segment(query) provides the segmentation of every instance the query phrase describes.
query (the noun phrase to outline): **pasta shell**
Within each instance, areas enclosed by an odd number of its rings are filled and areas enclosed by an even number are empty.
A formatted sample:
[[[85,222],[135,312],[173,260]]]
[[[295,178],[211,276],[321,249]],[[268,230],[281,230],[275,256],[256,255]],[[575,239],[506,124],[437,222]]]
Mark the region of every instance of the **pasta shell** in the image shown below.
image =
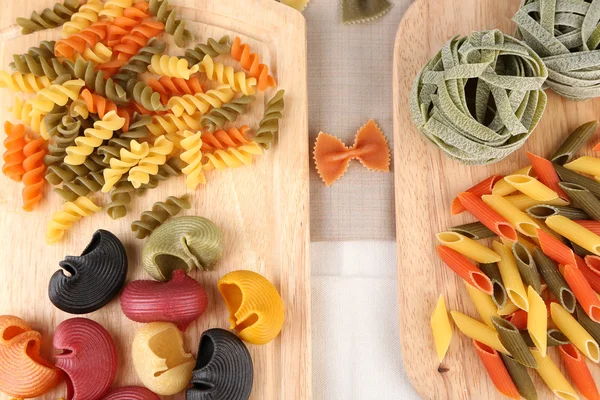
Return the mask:
[[[102,400],[160,400],[160,397],[148,389],[143,387],[137,386],[126,386],[128,387],[123,387],[109,391],[103,398]]]

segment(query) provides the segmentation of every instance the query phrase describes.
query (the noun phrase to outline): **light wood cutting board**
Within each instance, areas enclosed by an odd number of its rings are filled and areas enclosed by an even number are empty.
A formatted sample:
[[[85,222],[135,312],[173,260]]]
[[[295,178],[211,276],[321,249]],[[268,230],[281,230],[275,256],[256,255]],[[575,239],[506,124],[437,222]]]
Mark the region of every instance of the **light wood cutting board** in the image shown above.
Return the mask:
[[[228,34],[233,38],[237,35],[253,49],[270,68],[282,89],[286,90],[286,105],[278,142],[251,166],[231,171],[206,173],[209,183],[192,193],[193,207],[182,214],[204,216],[216,223],[224,233],[225,254],[212,273],[195,271],[190,274],[206,287],[210,304],[205,314],[184,332],[186,349],[196,355],[200,335],[204,330],[215,327],[228,329],[228,312],[216,288],[218,279],[232,270],[249,269],[262,273],[274,283],[284,300],[286,317],[282,333],[272,342],[263,346],[248,345],[254,364],[254,382],[252,399],[309,399],[311,395],[310,290],[309,246],[308,147],[305,20],[299,12],[272,0],[174,0],[178,15],[192,22],[188,25],[198,42]],[[140,198],[134,200],[125,218],[113,222],[104,211],[76,224],[57,245],[45,245],[45,226],[52,212],[61,208],[62,200],[47,187],[45,198],[32,214],[21,210],[21,186],[0,175],[0,225],[3,231],[0,249],[4,262],[0,270],[0,314],[13,314],[21,317],[44,335],[44,355],[50,357],[52,353],[51,339],[54,329],[60,322],[73,316],[56,309],[48,299],[47,288],[50,276],[58,269],[58,262],[68,255],[78,255],[85,247],[95,230],[102,228],[114,232],[126,246],[129,259],[129,280],[150,279],[139,262],[143,241],[135,239],[129,224],[156,201],[163,200],[169,195],[183,195],[186,191],[183,178],[169,180]],[[22,53],[43,39],[59,39],[60,29],[20,37],[14,19],[53,5],[51,0],[12,1],[3,3],[3,11],[0,15],[0,57],[2,68],[7,69],[13,53]],[[122,313],[119,300],[115,299],[101,310],[84,316],[100,322],[111,333],[118,347],[119,367],[114,387],[141,384],[133,369],[130,352],[133,335],[142,325],[129,320]],[[249,115],[241,121],[255,128],[274,89],[259,95]],[[0,118],[14,120],[6,110],[14,95],[4,88],[0,97]],[[64,384],[43,398],[53,400],[65,395]],[[182,54],[182,50],[170,45],[169,54]],[[95,196],[104,206],[109,202],[105,197]],[[169,398],[183,399],[185,395],[180,394]]]
[[[469,215],[450,216],[450,205],[453,198],[460,192],[492,174],[507,174],[520,167],[528,165],[526,151],[548,156],[574,128],[587,121],[598,118],[600,100],[581,102],[566,101],[549,91],[548,104],[542,121],[523,147],[505,160],[490,166],[467,167],[447,158],[418,131],[411,120],[409,110],[409,95],[416,74],[447,40],[456,34],[467,35],[473,30],[501,29],[505,33],[514,34],[514,25],[511,20],[519,5],[519,1],[475,0],[417,0],[408,10],[400,24],[396,39],[394,59],[394,149],[400,325],[403,359],[407,374],[417,391],[426,399],[500,399],[473,349],[471,341],[456,331],[446,358],[441,366],[437,360],[429,324],[430,316],[439,295],[444,294],[449,310],[459,310],[477,318],[476,312],[460,279],[440,261],[435,250],[435,233],[459,224],[474,221]],[[537,375],[533,374],[540,399],[553,397]],[[596,380],[600,383],[600,367],[589,365]],[[552,359],[558,360],[558,354],[551,350]],[[588,145],[585,152],[590,154],[592,145]]]

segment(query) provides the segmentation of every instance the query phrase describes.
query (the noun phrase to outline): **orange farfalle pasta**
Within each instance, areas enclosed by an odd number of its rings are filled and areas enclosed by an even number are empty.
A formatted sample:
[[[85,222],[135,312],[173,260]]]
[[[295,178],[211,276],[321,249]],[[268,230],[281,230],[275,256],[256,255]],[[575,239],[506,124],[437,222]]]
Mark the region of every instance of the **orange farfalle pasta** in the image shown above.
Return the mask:
[[[443,262],[465,281],[479,290],[490,295],[493,295],[493,288],[491,280],[476,266],[471,263],[466,257],[454,250],[444,245],[437,245],[437,251]]]
[[[89,112],[96,113],[102,119],[107,112],[115,111],[119,117],[124,118],[125,122],[122,128],[123,132],[128,132],[131,116],[127,109],[122,108],[118,108],[116,104],[100,95],[91,93],[88,89],[84,89],[80,94],[80,98],[84,101]]]
[[[32,330],[30,326],[21,319],[15,316],[5,315],[0,317],[0,391],[18,398],[32,398],[41,396],[57,386],[62,377],[62,372],[40,356],[42,338],[40,333]]]
[[[23,165],[25,158],[23,151],[26,144],[25,137],[25,126],[22,124],[13,124],[7,120],[4,125],[5,133],[8,135],[4,141],[4,146],[6,150],[3,155],[4,163],[2,170],[6,176],[15,181],[21,181],[22,177],[25,172]]]
[[[260,59],[258,55],[251,52],[250,46],[246,44],[242,44],[240,38],[236,36],[231,48],[231,56],[237,61],[239,61],[242,67],[249,72],[249,76],[257,79],[257,86],[258,90],[263,91],[276,85],[276,81],[269,73],[268,66],[260,63]]]
[[[600,322],[600,300],[583,274],[581,270],[571,264],[565,266],[564,271],[564,277],[567,283],[575,295],[576,299],[580,304],[589,318],[596,322]]]
[[[518,237],[515,228],[505,219],[485,204],[479,196],[469,192],[463,192],[458,195],[458,197],[461,203],[469,212],[483,224],[499,236],[513,242],[517,241]]]
[[[149,40],[151,38],[159,34],[164,30],[165,26],[162,22],[144,20],[138,25],[133,28],[129,34],[122,37],[119,43],[113,47],[113,57],[122,61],[127,61],[138,52],[138,50],[145,46]]]
[[[559,185],[560,179],[552,163],[546,159],[527,151],[527,155],[530,161],[539,181],[557,193],[560,198],[566,201],[570,201],[569,197]]]
[[[477,353],[496,389],[505,396],[516,400],[520,400],[520,395],[498,352],[486,345],[475,340],[472,341]]]
[[[149,14],[146,12],[148,9],[148,2],[141,1],[130,7],[126,8],[123,12],[123,15],[116,17],[112,23],[108,26],[106,41],[108,46],[112,47],[118,44],[123,37],[130,33],[133,28],[141,23],[142,20],[148,18]]]
[[[600,395],[593,378],[587,365],[585,359],[573,344],[570,344],[559,346],[559,351],[569,375],[577,388],[587,400],[600,400]]]
[[[484,195],[492,194],[492,189],[497,182],[503,179],[504,175],[493,175],[466,190],[466,192],[472,193],[480,197]],[[451,208],[451,214],[456,215],[466,211],[466,208],[463,206],[458,197],[455,197],[452,203]]]
[[[25,172],[22,178],[25,187],[22,192],[23,204],[23,209],[27,211],[32,211],[33,207],[42,199],[43,189],[45,182],[44,174],[46,167],[43,161],[46,151],[44,145],[46,140],[39,138],[28,142],[23,149],[25,159],[23,165]]]
[[[187,80],[180,78],[161,76],[158,80],[154,78],[149,78],[147,81],[148,86],[161,95],[161,103],[166,104],[171,96],[182,96],[186,94],[190,94],[203,93],[204,91],[200,82],[195,76]]]
[[[246,133],[250,128],[247,126],[243,126],[239,129],[233,127],[226,131],[222,130],[218,130],[213,133],[205,132],[202,135],[202,146],[201,148],[202,152],[210,153],[218,149],[223,150],[230,147],[238,147],[251,142],[246,138]]]
[[[107,28],[109,24],[107,21],[98,21],[87,28],[75,34],[71,35],[66,38],[58,40],[55,45],[55,54],[57,57],[62,56],[71,59],[73,59],[76,54],[82,55],[87,47],[93,48],[96,44],[105,38],[107,34]]]
[[[350,149],[338,138],[329,134],[322,132],[317,137],[314,149],[314,157],[318,174],[328,187],[341,177],[346,171],[351,159],[357,159],[366,167],[371,170],[389,172],[390,160],[390,152],[387,140],[384,135],[372,118],[356,134],[354,145]]]

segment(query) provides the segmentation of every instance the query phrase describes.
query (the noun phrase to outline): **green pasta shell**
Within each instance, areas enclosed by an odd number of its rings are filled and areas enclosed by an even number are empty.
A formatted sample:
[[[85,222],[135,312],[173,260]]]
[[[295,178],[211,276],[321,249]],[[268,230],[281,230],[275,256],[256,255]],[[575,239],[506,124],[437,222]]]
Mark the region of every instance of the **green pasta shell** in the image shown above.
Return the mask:
[[[182,269],[188,273],[195,268],[202,270],[210,270],[223,255],[223,240],[222,233],[216,225],[206,218],[194,216],[183,216],[174,218],[157,228],[150,236],[142,251],[142,260],[145,270],[155,279],[163,281],[169,280],[174,270]]]

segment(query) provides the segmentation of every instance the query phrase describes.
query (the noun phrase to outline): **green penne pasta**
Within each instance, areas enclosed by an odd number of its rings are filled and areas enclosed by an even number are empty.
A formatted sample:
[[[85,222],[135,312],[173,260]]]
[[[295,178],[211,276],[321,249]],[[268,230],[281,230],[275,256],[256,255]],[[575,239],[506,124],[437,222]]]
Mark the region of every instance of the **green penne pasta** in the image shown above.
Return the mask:
[[[595,196],[585,187],[579,184],[567,182],[560,182],[559,185],[567,194],[575,206],[581,209],[593,219],[596,220],[600,220],[600,200]]]
[[[568,339],[560,330],[556,329],[551,329],[547,331],[547,346],[552,347],[559,346],[570,343]],[[531,338],[527,330],[521,330],[520,333],[527,346],[531,348],[535,348],[536,347]]]
[[[561,215],[573,220],[584,220],[591,219],[589,215],[584,211],[578,208],[573,207],[561,206],[557,206],[545,204],[534,205],[526,210],[527,214],[534,218],[544,220],[549,217],[556,215]]]
[[[491,280],[493,289],[492,299],[495,305],[500,309],[505,307],[508,299],[498,267],[496,263],[480,263],[479,266],[483,273]]]
[[[492,316],[491,319],[494,326],[499,335],[501,342],[517,362],[527,367],[533,368],[537,368],[538,365],[528,348],[519,331],[512,323],[500,317]]]
[[[596,197],[600,197],[600,184],[594,180],[577,173],[569,170],[559,165],[554,163],[553,165],[557,173],[562,181],[576,184],[582,186],[586,188]]]
[[[559,147],[551,157],[550,161],[560,165],[563,165],[568,162],[582,149],[594,133],[599,122],[594,120],[583,124],[574,130]]]
[[[539,294],[541,294],[541,280],[534,260],[528,249],[519,242],[515,242],[512,247],[512,252],[515,258],[520,274],[525,286],[531,286]]]
[[[536,390],[532,380],[527,371],[527,368],[517,362],[511,357],[500,353],[500,355],[506,368],[520,395],[527,400],[537,400],[538,398]]]
[[[594,255],[594,254],[575,243],[574,242],[570,242],[570,244],[573,250],[578,256],[583,257],[590,255]]]
[[[560,303],[568,312],[573,313],[575,309],[576,301],[575,297],[562,275],[560,273],[556,264],[548,256],[544,254],[540,248],[535,248],[533,251],[533,258],[541,275],[553,294],[558,299]]]
[[[592,336],[592,338],[598,342],[600,339],[600,324],[597,323],[591,320],[580,305],[577,305],[576,310],[576,314],[577,320],[582,327]]]
[[[459,233],[471,239],[476,240],[493,237],[497,235],[480,222],[473,222],[475,223],[470,223],[453,227],[448,230]]]

